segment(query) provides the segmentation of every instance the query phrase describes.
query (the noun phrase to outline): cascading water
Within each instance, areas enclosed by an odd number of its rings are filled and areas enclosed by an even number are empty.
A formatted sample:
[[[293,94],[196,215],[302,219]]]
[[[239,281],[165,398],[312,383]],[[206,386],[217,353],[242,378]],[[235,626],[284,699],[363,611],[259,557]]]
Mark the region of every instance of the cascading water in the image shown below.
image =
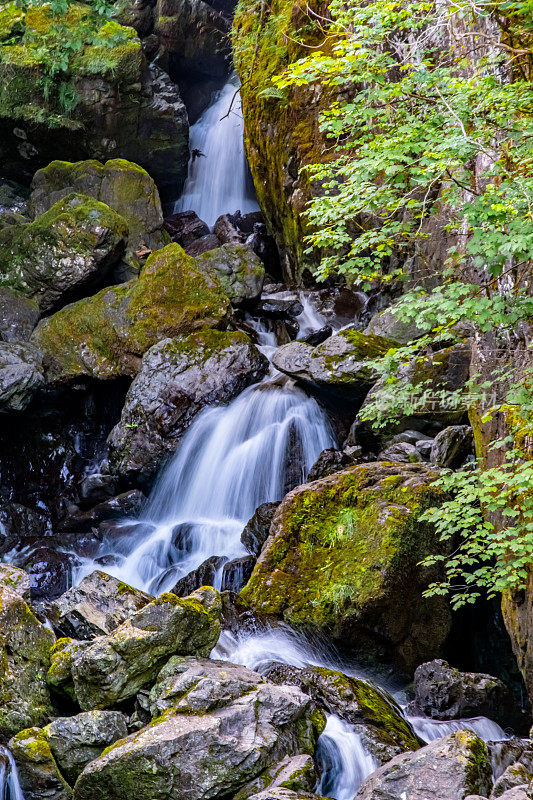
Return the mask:
[[[233,77],[218,93],[214,102],[190,129],[190,147],[191,155],[188,174],[182,195],[175,205],[175,212],[194,210],[211,228],[221,214],[240,210],[243,214],[259,210],[255,196],[244,151],[243,140],[244,125],[237,79]]]
[[[0,747],[0,800],[24,800],[24,796],[21,788],[15,763],[12,754],[4,747]]]
[[[362,782],[369,775],[379,766],[375,759],[365,751],[361,738],[353,726],[334,715],[328,715],[326,726],[320,737],[316,756],[322,772],[317,789],[317,793],[322,796],[333,797],[337,800],[353,800],[354,795]]]

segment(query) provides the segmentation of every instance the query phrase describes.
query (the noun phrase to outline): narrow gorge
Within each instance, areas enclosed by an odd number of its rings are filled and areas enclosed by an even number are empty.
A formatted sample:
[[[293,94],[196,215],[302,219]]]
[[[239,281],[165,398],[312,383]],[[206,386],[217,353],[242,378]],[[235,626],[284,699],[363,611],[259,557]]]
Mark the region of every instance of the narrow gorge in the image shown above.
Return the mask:
[[[308,2],[294,0],[0,0],[0,793],[3,800],[516,800],[533,799],[533,420],[531,320],[533,316],[533,8],[531,0]]]

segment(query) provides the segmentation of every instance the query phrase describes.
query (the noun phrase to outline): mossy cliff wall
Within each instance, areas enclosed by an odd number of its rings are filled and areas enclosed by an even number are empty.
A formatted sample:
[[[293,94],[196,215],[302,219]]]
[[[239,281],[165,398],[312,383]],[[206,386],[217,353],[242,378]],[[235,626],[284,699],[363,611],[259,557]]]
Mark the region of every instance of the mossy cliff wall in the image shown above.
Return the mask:
[[[264,212],[270,229],[275,236],[282,255],[282,263],[286,279],[291,282],[299,282],[305,267],[315,264],[317,258],[304,253],[305,221],[301,215],[311,195],[311,187],[301,168],[327,157],[323,139],[318,128],[319,111],[330,103],[327,92],[323,87],[297,87],[279,92],[273,90],[272,77],[282,72],[286,66],[309,52],[312,47],[319,44],[322,37],[315,22],[306,10],[308,6],[301,0],[240,0],[235,14],[233,36],[235,65],[240,75],[242,106],[245,123],[245,146],[260,205]],[[315,11],[324,13],[328,4],[311,3]]]

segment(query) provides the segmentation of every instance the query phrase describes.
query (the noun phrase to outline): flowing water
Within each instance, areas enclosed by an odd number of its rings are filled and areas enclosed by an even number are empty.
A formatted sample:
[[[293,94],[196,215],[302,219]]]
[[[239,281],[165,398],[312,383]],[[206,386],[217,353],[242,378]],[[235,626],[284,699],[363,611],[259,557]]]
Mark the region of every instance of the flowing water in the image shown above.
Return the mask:
[[[17,770],[12,754],[4,747],[0,747],[0,800],[24,800],[24,796],[20,786]]]
[[[212,227],[219,216],[225,213],[233,213],[238,210],[243,214],[258,210],[243,144],[244,125],[237,79],[233,78],[219,92],[214,102],[190,129],[190,144],[191,156],[188,175],[182,195],[175,205],[175,212],[194,210],[200,218]]]

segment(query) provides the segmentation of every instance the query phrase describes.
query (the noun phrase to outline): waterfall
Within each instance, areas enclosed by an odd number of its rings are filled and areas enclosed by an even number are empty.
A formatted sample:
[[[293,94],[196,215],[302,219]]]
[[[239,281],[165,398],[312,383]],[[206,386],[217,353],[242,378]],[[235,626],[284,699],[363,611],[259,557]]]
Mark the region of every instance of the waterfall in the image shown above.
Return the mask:
[[[212,227],[219,215],[240,210],[243,214],[259,210],[256,200],[243,145],[244,122],[242,116],[240,96],[236,79],[232,78],[218,93],[213,103],[190,129],[190,147],[191,155],[188,174],[182,195],[175,205],[174,212],[194,210],[200,218]]]
[[[24,800],[24,796],[20,786],[17,770],[12,754],[4,747],[0,747],[0,800]]]
[[[447,735],[463,728],[467,728],[472,731],[485,741],[502,740],[509,738],[501,727],[495,722],[485,717],[479,717],[456,720],[443,721],[420,717],[406,717],[418,736],[426,742],[429,742]]]
[[[336,800],[352,800],[362,781],[375,770],[379,765],[373,757],[365,751],[360,736],[352,725],[334,715],[328,715],[326,726],[319,739],[316,756],[322,772],[317,789],[317,793],[322,796],[332,797]]]
[[[205,409],[186,433],[176,454],[163,471],[139,520],[124,520],[125,536],[104,544],[99,554],[99,564],[104,557],[106,571],[132,585],[153,593],[170,590],[178,579],[196,568],[209,557],[216,555],[231,559],[247,554],[239,538],[246,523],[260,504],[281,499],[290,488],[304,482],[310,468],[322,450],[334,445],[334,438],[327,419],[315,400],[290,385],[282,387],[268,380],[246,390],[229,405]],[[84,566],[82,574],[87,574],[98,565],[93,562]]]

